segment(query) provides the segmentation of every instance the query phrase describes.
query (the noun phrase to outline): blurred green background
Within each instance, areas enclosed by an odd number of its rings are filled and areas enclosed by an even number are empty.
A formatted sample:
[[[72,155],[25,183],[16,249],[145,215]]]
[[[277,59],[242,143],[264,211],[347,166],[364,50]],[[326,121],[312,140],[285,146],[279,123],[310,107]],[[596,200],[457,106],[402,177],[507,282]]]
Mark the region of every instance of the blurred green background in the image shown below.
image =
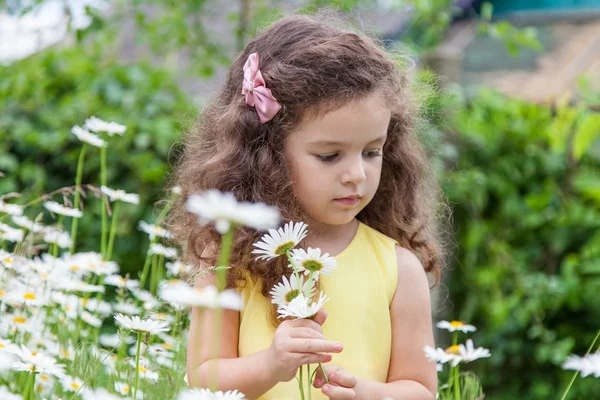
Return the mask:
[[[334,0],[291,1],[243,0],[236,1],[194,0],[83,2],[0,1],[3,12],[0,22],[0,149],[0,196],[16,191],[21,197],[10,201],[20,204],[73,183],[80,145],[70,130],[92,115],[128,126],[124,138],[109,139],[108,187],[140,194],[141,206],[123,206],[115,251],[124,271],[139,271],[147,248],[147,235],[136,230],[138,220],[154,221],[158,202],[165,197],[164,184],[177,157],[181,133],[192,128],[199,111],[221,82],[229,62],[259,28],[290,11],[311,13],[327,8],[348,18],[355,25],[381,37],[389,48],[407,54],[415,89],[423,105],[422,137],[435,161],[440,183],[453,211],[453,223],[448,229],[449,266],[436,293],[436,319],[460,319],[479,327],[473,337],[476,344],[490,349],[492,358],[472,364],[489,399],[557,399],[573,374],[560,368],[567,354],[583,355],[600,326],[600,92],[598,84],[600,61],[595,56],[584,58],[600,39],[597,8],[584,2],[528,2],[502,2],[501,14],[495,16],[491,2],[438,0],[384,1]],[[18,19],[49,19],[48,5],[57,4],[64,29],[30,52],[15,41],[23,39],[26,25],[13,23]],[[81,221],[77,250],[99,251],[91,246],[100,232],[100,205],[91,195],[84,201],[89,215]],[[590,377],[577,380],[568,398],[590,399],[600,391],[600,380]],[[99,156],[88,150],[83,182],[99,186]],[[25,212],[30,219],[43,210],[38,205]],[[450,340],[440,332],[438,346],[447,346]],[[568,50],[571,58],[552,56]]]

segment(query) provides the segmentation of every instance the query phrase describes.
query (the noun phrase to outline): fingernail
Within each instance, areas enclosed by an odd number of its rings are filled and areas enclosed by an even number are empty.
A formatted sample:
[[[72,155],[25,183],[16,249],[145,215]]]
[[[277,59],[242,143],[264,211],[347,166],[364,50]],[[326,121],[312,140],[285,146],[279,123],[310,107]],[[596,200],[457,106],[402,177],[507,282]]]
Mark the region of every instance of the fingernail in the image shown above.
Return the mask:
[[[340,343],[336,343],[335,348],[335,350],[340,351],[343,349],[343,345]]]

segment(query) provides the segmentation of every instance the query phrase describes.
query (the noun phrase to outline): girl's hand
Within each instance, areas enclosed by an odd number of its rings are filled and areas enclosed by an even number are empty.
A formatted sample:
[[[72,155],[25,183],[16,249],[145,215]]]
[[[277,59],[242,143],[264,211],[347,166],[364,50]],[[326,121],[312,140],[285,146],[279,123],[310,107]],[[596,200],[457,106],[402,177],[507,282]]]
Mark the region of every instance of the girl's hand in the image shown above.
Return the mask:
[[[313,385],[316,388],[321,388],[322,393],[331,399],[339,400],[354,399],[354,400],[359,399],[357,387],[358,379],[340,367],[329,365],[326,366],[322,366],[329,380],[329,384],[326,383],[320,368],[318,368],[314,378]]]
[[[271,375],[279,382],[292,380],[296,375],[298,367],[307,364],[325,363],[331,361],[332,355],[318,353],[338,353],[342,351],[342,344],[326,340],[323,335],[321,326],[326,318],[325,310],[320,310],[313,319],[287,320],[281,323],[275,332],[271,345],[267,350],[267,358]]]

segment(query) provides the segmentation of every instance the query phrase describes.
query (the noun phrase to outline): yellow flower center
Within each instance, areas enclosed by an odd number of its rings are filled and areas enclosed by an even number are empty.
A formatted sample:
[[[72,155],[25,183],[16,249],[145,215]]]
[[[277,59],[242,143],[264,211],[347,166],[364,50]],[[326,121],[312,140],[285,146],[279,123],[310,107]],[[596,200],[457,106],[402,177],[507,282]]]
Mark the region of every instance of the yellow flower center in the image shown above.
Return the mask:
[[[171,344],[164,342],[166,343],[162,343],[162,347],[166,350],[170,350],[172,349],[172,345],[169,345]]]
[[[6,292],[4,290],[0,289],[0,298],[4,297],[6,294]]]
[[[282,255],[286,254],[286,252],[290,251],[295,245],[296,244],[292,241],[288,241],[279,245],[274,251],[275,254],[278,255]]]
[[[26,319],[22,317],[14,317],[13,320],[14,323],[25,323],[26,321]]]
[[[285,297],[286,302],[290,302],[300,294],[300,291],[296,289],[293,289],[286,294]]]
[[[4,348],[6,346],[2,343],[0,343],[0,348]]]
[[[73,271],[76,271],[80,270],[80,267],[76,265],[73,265],[69,268]]]
[[[71,383],[70,385],[73,389],[78,390],[80,387],[81,386],[76,383]]]
[[[456,328],[461,327],[465,325],[464,322],[460,321],[456,321],[454,320],[450,322],[450,324],[451,326]]]
[[[125,394],[129,393],[129,387],[123,387],[123,392],[127,393]]]
[[[302,264],[305,269],[311,272],[315,272],[320,270],[323,268],[323,264],[320,262],[316,260],[312,259],[307,259],[309,260],[305,260]]]
[[[32,292],[28,292],[24,294],[24,299],[31,300],[35,300],[36,298],[35,294],[31,293]]]
[[[126,278],[121,278],[121,283],[124,284],[126,283]]]
[[[8,264],[12,263],[14,261],[9,257],[8,257],[4,259],[4,262]]]
[[[140,372],[145,373],[146,371],[146,369],[144,367],[140,366],[139,369]]]
[[[49,381],[49,377],[46,375],[41,375],[40,378],[45,381]]]
[[[36,389],[37,391],[41,393],[43,391],[43,387],[42,385],[38,385]]]
[[[457,355],[460,354],[459,351],[459,346],[457,345],[453,345],[449,347],[444,351],[448,354],[453,354]]]
[[[37,351],[33,351],[30,353],[34,356],[38,354],[38,352]]]

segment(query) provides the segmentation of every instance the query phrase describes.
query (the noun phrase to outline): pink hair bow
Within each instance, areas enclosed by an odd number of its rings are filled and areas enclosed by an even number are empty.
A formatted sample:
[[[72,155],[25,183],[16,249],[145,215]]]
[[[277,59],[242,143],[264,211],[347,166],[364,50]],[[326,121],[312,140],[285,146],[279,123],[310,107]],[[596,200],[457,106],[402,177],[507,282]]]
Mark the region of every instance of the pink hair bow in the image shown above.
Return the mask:
[[[260,120],[263,124],[272,119],[281,108],[281,106],[273,96],[270,89],[266,88],[265,81],[259,69],[259,58],[257,53],[253,53],[249,55],[243,68],[244,74],[244,79],[242,92],[245,96],[246,103],[250,106],[255,108]]]

